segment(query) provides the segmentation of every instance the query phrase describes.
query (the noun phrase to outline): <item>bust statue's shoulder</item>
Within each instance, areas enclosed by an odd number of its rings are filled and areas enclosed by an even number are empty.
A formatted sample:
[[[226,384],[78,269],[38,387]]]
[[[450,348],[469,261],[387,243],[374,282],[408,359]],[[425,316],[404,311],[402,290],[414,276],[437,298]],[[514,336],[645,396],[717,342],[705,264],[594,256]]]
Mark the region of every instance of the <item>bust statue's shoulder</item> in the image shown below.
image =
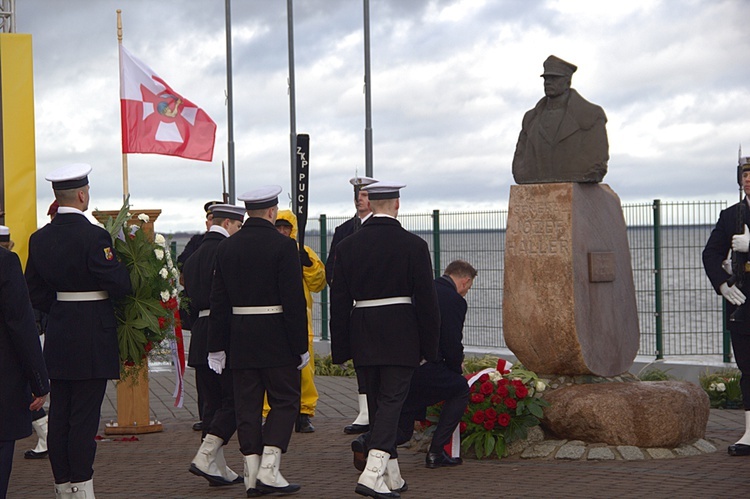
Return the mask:
[[[584,129],[589,128],[597,121],[603,119],[606,124],[607,119],[603,109],[599,106],[590,102],[582,97],[576,90],[571,88],[567,109],[568,113],[574,116],[579,125]]]

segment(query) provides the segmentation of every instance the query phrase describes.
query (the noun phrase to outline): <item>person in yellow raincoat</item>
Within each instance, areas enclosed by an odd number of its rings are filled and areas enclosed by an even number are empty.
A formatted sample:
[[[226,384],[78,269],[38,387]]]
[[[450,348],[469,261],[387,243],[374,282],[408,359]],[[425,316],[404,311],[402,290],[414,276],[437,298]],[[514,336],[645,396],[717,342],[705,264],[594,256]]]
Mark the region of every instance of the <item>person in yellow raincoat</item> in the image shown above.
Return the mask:
[[[301,389],[300,412],[295,427],[295,432],[310,433],[316,431],[310,420],[314,415],[318,399],[318,393],[314,383],[314,363],[312,317],[312,306],[313,302],[311,293],[322,291],[326,285],[325,266],[319,257],[309,246],[305,245],[304,250],[300,255],[302,266],[303,282],[307,306],[308,328],[308,348],[310,355],[310,362],[301,370]],[[297,240],[297,218],[291,210],[279,210],[275,225],[278,231],[283,234]],[[264,406],[263,416],[266,416],[270,408],[266,399]]]

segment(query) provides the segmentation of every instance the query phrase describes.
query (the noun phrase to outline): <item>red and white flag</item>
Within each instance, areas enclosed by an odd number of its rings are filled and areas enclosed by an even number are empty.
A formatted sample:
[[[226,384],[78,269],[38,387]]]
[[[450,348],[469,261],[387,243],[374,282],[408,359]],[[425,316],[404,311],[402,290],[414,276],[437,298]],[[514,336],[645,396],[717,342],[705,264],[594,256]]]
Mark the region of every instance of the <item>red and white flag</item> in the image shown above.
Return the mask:
[[[216,125],[204,111],[177,93],[145,64],[134,56],[120,43],[120,77],[122,153],[146,153],[170,155],[211,162],[215,140]]]

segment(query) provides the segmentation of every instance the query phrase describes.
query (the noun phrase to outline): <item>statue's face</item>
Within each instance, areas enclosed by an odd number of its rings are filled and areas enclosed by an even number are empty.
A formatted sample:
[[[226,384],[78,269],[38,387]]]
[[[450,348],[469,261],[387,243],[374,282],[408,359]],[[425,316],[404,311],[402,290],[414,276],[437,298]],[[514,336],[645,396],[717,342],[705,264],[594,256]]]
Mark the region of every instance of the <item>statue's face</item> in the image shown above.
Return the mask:
[[[563,94],[570,88],[571,82],[571,78],[568,76],[544,75],[544,89],[546,97],[557,97]]]

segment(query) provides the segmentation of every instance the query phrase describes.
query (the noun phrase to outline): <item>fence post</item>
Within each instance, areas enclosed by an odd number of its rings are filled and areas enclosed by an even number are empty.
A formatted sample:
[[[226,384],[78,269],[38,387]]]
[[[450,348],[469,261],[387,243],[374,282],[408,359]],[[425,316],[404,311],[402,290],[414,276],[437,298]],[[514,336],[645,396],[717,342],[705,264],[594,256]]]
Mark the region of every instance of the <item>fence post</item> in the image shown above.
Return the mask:
[[[326,285],[321,292],[321,340],[328,340],[328,288]],[[326,215],[321,213],[319,220],[320,222],[320,257],[324,264],[327,260],[327,230]]]
[[[439,210],[433,210],[433,232],[434,274],[435,278],[439,278],[441,276],[440,247],[440,223]]]
[[[663,359],[664,354],[663,343],[662,302],[662,283],[661,274],[662,270],[661,253],[661,219],[660,200],[656,199],[653,203],[654,219],[653,228],[654,226],[654,270],[655,302],[656,349],[656,360]]]

